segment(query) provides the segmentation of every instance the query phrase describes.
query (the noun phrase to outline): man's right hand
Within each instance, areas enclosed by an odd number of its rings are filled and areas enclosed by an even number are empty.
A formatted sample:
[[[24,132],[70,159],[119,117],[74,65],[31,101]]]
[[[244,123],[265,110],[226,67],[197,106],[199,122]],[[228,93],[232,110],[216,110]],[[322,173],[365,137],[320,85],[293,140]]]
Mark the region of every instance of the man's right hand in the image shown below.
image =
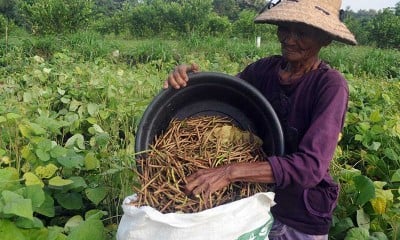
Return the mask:
[[[189,65],[185,64],[176,66],[173,71],[169,74],[167,79],[165,81],[163,87],[165,89],[169,87],[167,86],[171,86],[176,89],[179,89],[186,86],[189,79],[188,74],[190,72],[199,72],[200,69],[198,65],[194,63],[193,63]]]

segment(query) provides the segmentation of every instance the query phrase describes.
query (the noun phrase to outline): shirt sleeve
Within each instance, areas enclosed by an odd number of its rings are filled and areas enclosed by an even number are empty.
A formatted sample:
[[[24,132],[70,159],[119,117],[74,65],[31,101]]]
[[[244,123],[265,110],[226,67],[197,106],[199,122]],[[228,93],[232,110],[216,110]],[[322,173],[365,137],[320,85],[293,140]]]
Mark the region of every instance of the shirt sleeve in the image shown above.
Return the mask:
[[[312,107],[312,114],[309,127],[307,129],[299,144],[298,151],[292,154],[283,156],[272,156],[268,158],[272,168],[277,188],[284,188],[291,185],[299,185],[304,188],[314,187],[326,176],[338,142],[338,137],[343,127],[345,116],[347,110],[348,94],[348,89],[346,81],[338,72],[334,71],[327,75],[323,82],[328,82],[318,90],[316,94],[315,102]]]

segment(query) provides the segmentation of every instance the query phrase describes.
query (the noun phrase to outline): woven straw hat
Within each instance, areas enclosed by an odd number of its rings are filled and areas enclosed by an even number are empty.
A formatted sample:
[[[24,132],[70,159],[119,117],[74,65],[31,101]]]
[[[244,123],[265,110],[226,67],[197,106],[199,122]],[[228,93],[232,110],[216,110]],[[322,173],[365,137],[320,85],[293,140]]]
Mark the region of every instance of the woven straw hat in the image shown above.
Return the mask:
[[[281,0],[274,4],[271,1],[254,20],[255,23],[266,23],[278,25],[279,23],[286,22],[303,23],[322,30],[332,36],[333,40],[339,41],[347,44],[356,45],[357,42],[354,36],[339,18],[342,13],[340,9],[342,1],[340,0]]]

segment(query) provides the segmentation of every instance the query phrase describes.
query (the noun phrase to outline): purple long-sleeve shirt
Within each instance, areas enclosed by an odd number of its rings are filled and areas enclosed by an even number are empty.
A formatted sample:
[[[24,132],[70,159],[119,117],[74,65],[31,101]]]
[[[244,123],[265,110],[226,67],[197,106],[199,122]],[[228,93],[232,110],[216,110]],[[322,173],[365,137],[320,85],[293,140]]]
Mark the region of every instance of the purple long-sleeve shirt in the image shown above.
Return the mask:
[[[292,85],[280,85],[279,80],[278,70],[286,64],[282,57],[278,56],[261,59],[251,64],[242,71],[238,76],[250,83],[262,92],[274,108],[280,120],[284,133],[286,154],[282,156],[274,156],[268,157],[276,182],[275,196],[276,206],[271,209],[275,218],[299,231],[309,234],[318,235],[327,234],[331,225],[332,213],[336,205],[339,191],[338,185],[333,181],[329,173],[329,168],[338,140],[339,134],[343,127],[348,100],[348,85],[343,76],[337,71],[329,67],[326,63],[322,62],[318,68],[307,73]]]

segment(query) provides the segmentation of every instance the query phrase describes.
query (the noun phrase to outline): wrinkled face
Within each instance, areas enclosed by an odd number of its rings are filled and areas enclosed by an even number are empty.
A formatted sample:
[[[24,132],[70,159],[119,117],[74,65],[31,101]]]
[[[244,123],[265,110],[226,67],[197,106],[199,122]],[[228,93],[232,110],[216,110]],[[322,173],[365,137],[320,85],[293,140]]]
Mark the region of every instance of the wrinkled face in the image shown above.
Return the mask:
[[[289,61],[303,61],[313,57],[317,56],[321,48],[322,47],[328,45],[331,41],[328,35],[322,31],[312,27],[303,24],[289,23],[284,24],[279,24],[277,31],[278,38],[281,43],[282,56]]]

